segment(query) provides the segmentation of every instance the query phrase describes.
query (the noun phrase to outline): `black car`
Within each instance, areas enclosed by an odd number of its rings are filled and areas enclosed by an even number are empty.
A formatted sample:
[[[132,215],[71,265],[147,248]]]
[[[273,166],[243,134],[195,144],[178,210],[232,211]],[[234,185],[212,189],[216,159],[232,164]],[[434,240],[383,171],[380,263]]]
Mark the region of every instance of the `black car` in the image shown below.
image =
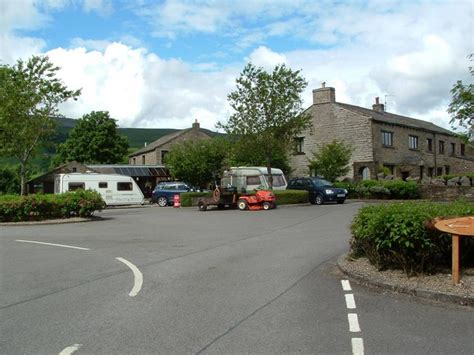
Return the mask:
[[[305,177],[301,178],[295,178],[291,179],[288,183],[287,189],[298,190],[307,190],[309,194],[309,200],[311,204],[315,204],[320,205],[326,202],[331,202],[335,201],[340,204],[344,203],[348,193],[348,191],[344,189],[335,187],[328,181],[322,178],[316,177]]]

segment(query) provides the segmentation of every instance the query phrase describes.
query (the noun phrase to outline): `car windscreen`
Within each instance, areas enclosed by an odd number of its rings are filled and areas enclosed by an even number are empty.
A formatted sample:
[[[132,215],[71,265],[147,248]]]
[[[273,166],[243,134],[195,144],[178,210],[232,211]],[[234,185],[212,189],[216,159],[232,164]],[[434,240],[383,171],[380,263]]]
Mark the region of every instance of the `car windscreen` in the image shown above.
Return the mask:
[[[313,178],[315,179],[311,179],[313,183],[316,187],[322,187],[329,186],[329,187],[333,186],[332,183],[326,180],[318,178]]]

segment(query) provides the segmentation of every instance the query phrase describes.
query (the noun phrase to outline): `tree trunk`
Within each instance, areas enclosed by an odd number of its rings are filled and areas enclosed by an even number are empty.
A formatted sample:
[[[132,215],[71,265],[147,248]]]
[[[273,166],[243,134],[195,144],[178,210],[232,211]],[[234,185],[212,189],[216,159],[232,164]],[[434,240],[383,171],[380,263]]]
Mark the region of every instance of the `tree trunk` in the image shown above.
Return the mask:
[[[273,190],[273,178],[271,168],[271,159],[268,159],[267,157],[267,165],[266,163],[268,178],[268,182],[270,190]]]
[[[22,196],[26,195],[26,182],[25,184],[26,176],[26,166],[25,162],[20,161],[20,176],[21,192],[20,192]]]

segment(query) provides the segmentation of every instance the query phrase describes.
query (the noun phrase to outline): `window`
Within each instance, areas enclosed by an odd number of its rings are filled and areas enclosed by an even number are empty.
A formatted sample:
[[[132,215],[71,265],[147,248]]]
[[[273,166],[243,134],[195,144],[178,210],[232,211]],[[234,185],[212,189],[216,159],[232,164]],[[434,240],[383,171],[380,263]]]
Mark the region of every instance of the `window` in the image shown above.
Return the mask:
[[[134,156],[133,161],[133,165],[136,165],[136,159]]]
[[[447,166],[446,164],[445,169],[445,174],[448,175],[450,174],[450,166]]]
[[[99,182],[99,188],[106,188],[108,187],[108,183],[106,182]]]
[[[246,184],[249,185],[261,185],[260,176],[247,176],[246,179]]]
[[[142,165],[145,165],[145,155],[142,155]]]
[[[283,175],[272,175],[273,181],[273,187],[280,187],[285,186],[285,181]],[[266,173],[265,176],[268,182],[269,178],[269,177]]]
[[[427,151],[429,152],[433,152],[433,140],[429,138],[427,138]]]
[[[295,154],[304,154],[303,148],[304,144],[304,137],[298,137],[294,139],[295,143]]]
[[[443,174],[443,169],[442,167],[438,167],[437,169],[436,176],[442,176]]]
[[[444,141],[439,141],[438,143],[439,145],[438,150],[440,154],[444,154]]]
[[[72,182],[68,183],[68,191],[74,191],[80,189],[85,189],[85,183],[83,182]]]
[[[460,148],[460,154],[461,156],[465,156],[465,144],[461,144],[460,146],[461,150]]]
[[[382,131],[382,145],[385,146],[393,146],[393,132],[390,132]]]
[[[133,190],[133,186],[131,182],[118,182],[117,185],[117,190],[120,191],[131,191]]]
[[[456,149],[456,144],[454,143],[450,143],[450,147],[449,154],[451,155],[455,155]]]
[[[161,150],[161,162],[162,164],[165,163],[166,156],[168,155],[169,151],[167,150]]]
[[[419,137],[410,135],[409,138],[409,148],[412,149],[418,149],[418,138]]]

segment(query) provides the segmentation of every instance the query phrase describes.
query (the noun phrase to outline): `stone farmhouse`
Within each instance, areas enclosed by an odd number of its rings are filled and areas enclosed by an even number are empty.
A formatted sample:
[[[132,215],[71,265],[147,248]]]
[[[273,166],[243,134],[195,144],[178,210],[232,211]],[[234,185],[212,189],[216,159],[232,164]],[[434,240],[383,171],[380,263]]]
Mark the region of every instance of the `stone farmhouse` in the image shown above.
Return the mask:
[[[202,139],[208,139],[213,137],[216,133],[205,129],[201,129],[197,120],[196,119],[191,128],[186,129],[175,132],[162,137],[129,155],[129,165],[163,165],[166,156],[174,144],[185,141],[192,141]]]
[[[322,86],[322,88],[313,90],[313,105],[305,111],[312,116],[312,127],[303,132],[295,139],[296,150],[290,158],[290,163],[293,169],[292,176],[302,176],[311,174],[307,165],[320,145],[329,143],[336,139],[352,146],[353,151],[350,163],[351,169],[347,177],[356,180],[373,178],[384,168],[397,178],[414,178],[433,177],[447,174],[474,173],[474,151],[452,132],[429,122],[386,112],[377,97],[372,109],[337,102],[335,96],[335,88]]]

